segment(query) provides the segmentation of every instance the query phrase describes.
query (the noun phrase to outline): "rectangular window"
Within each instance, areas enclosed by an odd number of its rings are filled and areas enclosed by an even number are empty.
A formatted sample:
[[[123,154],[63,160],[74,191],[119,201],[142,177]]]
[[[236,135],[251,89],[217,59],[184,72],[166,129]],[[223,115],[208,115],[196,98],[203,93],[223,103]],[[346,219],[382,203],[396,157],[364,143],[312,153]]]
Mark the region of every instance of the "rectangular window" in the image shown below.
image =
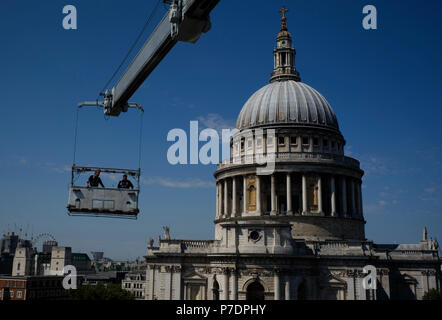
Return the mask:
[[[309,145],[309,138],[307,137],[303,137],[302,140],[302,144],[305,145]]]
[[[314,139],[313,137],[313,144],[315,147],[319,146],[319,139],[315,137]]]
[[[324,148],[328,148],[328,141],[329,140],[325,139],[324,138],[323,143]]]
[[[257,140],[257,146],[260,147],[262,146],[262,140],[263,139],[259,138]]]
[[[247,144],[249,149],[252,148],[252,141],[253,140],[249,139]]]
[[[23,292],[19,291],[17,293],[17,298],[22,298],[22,293]]]
[[[333,148],[334,150],[335,146],[335,141],[332,141],[331,144],[331,148]]]
[[[285,138],[283,137],[279,137],[278,140],[278,144],[280,145],[284,145],[285,143]]]
[[[268,145],[273,145],[273,137],[268,137],[267,140]]]
[[[297,137],[295,136],[291,136],[290,139],[290,144],[293,145],[297,145]]]

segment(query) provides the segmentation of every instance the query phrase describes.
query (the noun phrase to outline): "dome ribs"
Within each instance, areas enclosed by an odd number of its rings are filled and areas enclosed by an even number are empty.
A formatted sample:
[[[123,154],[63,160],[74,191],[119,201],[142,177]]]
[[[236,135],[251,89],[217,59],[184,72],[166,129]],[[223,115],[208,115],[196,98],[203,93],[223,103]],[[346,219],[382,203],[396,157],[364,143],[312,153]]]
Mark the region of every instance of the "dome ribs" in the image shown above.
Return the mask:
[[[315,108],[317,115],[317,123],[320,124],[326,124],[325,108],[323,103],[318,96],[317,92],[312,88],[308,86],[304,86],[307,91],[308,91],[312,98],[315,102]]]
[[[339,130],[337,119],[331,107],[325,98],[317,91],[313,88],[303,83],[290,80],[272,82],[255,92],[245,104],[238,117],[237,126],[238,129],[244,129],[250,127],[279,124],[278,123],[290,125],[310,125],[329,127],[335,130]]]
[[[275,94],[275,91],[280,91],[276,89],[279,86],[270,86],[268,90],[269,91],[268,100],[266,103],[267,108],[266,112],[267,116],[267,121],[271,123],[273,123],[277,121],[277,114],[278,94]]]
[[[289,103],[290,107],[290,114],[289,121],[292,121],[299,122],[300,116],[300,108],[298,99],[294,99],[290,100],[290,97],[294,97],[296,96],[296,92],[294,86],[290,85],[287,84],[288,88],[287,93],[288,97],[287,100],[292,103]]]
[[[317,110],[318,106],[315,102],[310,91],[308,90],[308,86],[302,85],[303,89],[303,93],[306,99],[307,103],[307,108],[309,115],[309,122],[318,123],[318,114]]]

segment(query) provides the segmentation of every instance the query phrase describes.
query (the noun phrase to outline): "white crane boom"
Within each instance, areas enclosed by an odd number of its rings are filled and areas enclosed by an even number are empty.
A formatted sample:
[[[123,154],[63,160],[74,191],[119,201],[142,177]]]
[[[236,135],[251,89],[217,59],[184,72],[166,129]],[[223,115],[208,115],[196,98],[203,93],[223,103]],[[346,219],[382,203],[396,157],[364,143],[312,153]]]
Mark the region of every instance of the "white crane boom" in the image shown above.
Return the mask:
[[[111,116],[117,116],[122,112],[126,112],[129,107],[140,107],[136,104],[129,103],[127,102],[155,68],[175,45],[179,41],[195,43],[199,38],[201,34],[209,31],[211,26],[209,14],[220,0],[171,0],[173,1],[163,1],[170,4],[170,8],[143,46],[114,87],[104,93],[104,101],[100,102],[84,102],[79,104],[79,107],[86,106],[99,106],[104,108],[104,114]]]

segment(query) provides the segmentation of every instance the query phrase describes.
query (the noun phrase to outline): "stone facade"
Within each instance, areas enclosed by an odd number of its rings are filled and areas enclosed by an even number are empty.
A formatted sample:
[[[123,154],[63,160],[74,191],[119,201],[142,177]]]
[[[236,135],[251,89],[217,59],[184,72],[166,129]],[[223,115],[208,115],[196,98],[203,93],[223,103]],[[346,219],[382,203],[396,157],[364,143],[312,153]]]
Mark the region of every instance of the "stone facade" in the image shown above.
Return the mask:
[[[121,286],[122,284],[122,289],[126,290],[132,293],[134,296],[136,300],[145,300],[145,295],[146,291],[145,287],[146,283],[145,273],[128,273],[122,281]]]
[[[231,140],[231,158],[218,165],[215,175],[216,189],[215,238],[209,241],[172,239],[166,227],[164,239],[159,238],[157,246],[150,240],[148,245],[145,299],[235,300],[252,299],[366,300],[383,299],[421,299],[425,292],[432,288],[441,289],[441,261],[438,254],[438,244],[424,233],[423,240],[419,244],[403,245],[382,245],[368,241],[365,237],[362,197],[362,171],[357,160],[344,155],[345,140],[339,129],[337,120],[331,107],[322,95],[302,82],[294,64],[296,52],[284,17],[274,53],[274,71],[271,76],[270,84],[257,91],[246,103],[240,113],[236,126],[238,130]],[[367,275],[363,268],[369,265],[376,267],[376,289],[364,289],[363,282]]]

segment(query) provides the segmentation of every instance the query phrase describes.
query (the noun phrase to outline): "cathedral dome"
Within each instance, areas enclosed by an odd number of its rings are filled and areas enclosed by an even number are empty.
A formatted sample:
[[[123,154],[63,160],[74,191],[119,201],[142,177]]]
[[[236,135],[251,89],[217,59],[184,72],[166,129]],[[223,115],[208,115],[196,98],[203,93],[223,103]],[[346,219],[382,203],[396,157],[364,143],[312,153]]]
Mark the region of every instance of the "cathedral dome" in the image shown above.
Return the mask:
[[[274,81],[255,92],[248,100],[243,107],[238,117],[236,127],[240,130],[248,128],[276,125],[319,126],[326,127],[339,131],[338,121],[330,105],[320,93],[311,87],[301,82],[292,80],[286,80],[284,81]]]

